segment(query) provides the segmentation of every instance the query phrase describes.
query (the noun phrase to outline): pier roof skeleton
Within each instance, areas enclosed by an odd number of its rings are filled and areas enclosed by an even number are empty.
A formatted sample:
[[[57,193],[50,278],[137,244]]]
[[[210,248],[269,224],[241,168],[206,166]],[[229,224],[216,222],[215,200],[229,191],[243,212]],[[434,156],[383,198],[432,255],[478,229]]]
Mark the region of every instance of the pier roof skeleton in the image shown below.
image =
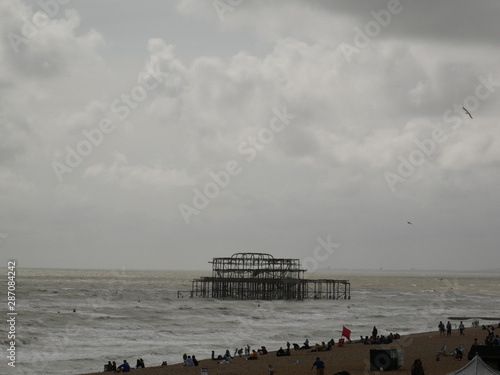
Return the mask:
[[[212,258],[212,277],[203,277],[192,281],[191,297],[250,300],[254,299],[275,300],[300,300],[312,298],[317,299],[350,299],[350,283],[346,280],[337,280],[321,279],[315,280],[303,278],[306,271],[302,266],[299,259],[275,258],[270,254],[264,253],[237,253],[229,257]]]

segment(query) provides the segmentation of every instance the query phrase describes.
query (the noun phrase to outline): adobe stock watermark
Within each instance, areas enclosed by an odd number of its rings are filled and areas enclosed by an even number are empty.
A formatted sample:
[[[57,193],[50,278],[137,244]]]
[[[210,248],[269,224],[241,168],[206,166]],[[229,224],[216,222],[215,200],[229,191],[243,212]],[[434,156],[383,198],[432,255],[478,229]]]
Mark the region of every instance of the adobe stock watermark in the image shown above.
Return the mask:
[[[59,182],[63,182],[63,174],[70,173],[82,163],[84,158],[90,154],[94,148],[99,146],[103,141],[104,135],[111,134],[116,128],[115,120],[110,116],[105,116],[99,122],[98,126],[90,129],[85,129],[82,131],[83,139],[78,142],[75,147],[69,145],[65,147],[66,153],[64,162],[54,161],[50,164]],[[157,64],[153,68],[139,73],[136,85],[127,93],[123,93],[111,103],[110,110],[114,117],[117,117],[119,121],[124,121],[130,114],[132,110],[138,108],[139,105],[147,99],[148,93],[156,89],[169,75],[160,71]]]
[[[211,200],[217,198],[222,191],[227,188],[232,178],[239,175],[243,170],[242,165],[236,160],[230,160],[225,163],[225,168],[215,172],[212,171],[207,174],[211,180],[204,185],[201,189],[194,187],[193,190],[192,206],[181,202],[178,206],[180,213],[187,225],[191,222],[191,216],[197,215],[210,204]],[[237,148],[238,154],[245,157],[244,161],[249,162],[253,161],[259,152],[265,149],[267,145],[273,141],[276,134],[281,132],[290,124],[290,120],[294,119],[296,115],[288,113],[285,105],[282,110],[273,109],[274,115],[267,126],[260,129],[255,136],[250,136],[239,144]]]
[[[228,12],[233,12],[236,7],[240,6],[243,1],[244,0],[213,0],[212,3],[215,10],[221,21],[224,21],[224,14]]]
[[[313,251],[313,256],[309,256],[303,259],[302,266],[309,271],[313,272],[319,269],[319,264],[325,261],[334,254],[335,250],[339,248],[340,244],[331,241],[331,235],[328,235],[325,242],[319,235],[316,239],[318,244]]]
[[[448,139],[448,135],[443,127],[438,127],[432,130],[430,137],[421,141],[417,139],[414,141],[416,148],[410,152],[406,158],[402,156],[398,156],[400,163],[395,171],[385,171],[384,177],[390,190],[395,193],[397,184],[405,182],[413,175],[417,167],[421,165],[436,152],[438,145],[444,143]],[[481,76],[478,77],[479,84],[475,88],[474,93],[466,97],[460,105],[455,103],[453,104],[452,108],[445,111],[442,117],[445,123],[452,124],[451,129],[456,130],[460,128],[463,124],[464,119],[470,119],[469,115],[462,109],[466,107],[471,114],[480,107],[480,102],[488,100],[500,85],[500,81],[494,81],[492,74],[489,74],[487,80]]]
[[[364,49],[370,45],[372,40],[380,35],[383,29],[387,27],[392,20],[393,16],[400,14],[403,10],[403,6],[399,0],[389,0],[386,9],[383,9],[377,12],[373,10],[369,12],[373,20],[368,21],[362,29],[356,26],[354,29],[355,34],[353,42],[354,45],[347,43],[341,43],[340,48],[347,62],[351,63],[353,54],[360,54]]]
[[[24,44],[28,44],[30,40],[36,37],[41,29],[45,27],[49,24],[50,19],[54,19],[61,11],[61,5],[66,6],[73,0],[39,0],[37,3],[41,10],[36,11],[31,18],[31,20],[25,18],[21,30],[21,35],[14,32],[8,32],[7,37],[13,50],[17,55],[20,51],[20,46]]]

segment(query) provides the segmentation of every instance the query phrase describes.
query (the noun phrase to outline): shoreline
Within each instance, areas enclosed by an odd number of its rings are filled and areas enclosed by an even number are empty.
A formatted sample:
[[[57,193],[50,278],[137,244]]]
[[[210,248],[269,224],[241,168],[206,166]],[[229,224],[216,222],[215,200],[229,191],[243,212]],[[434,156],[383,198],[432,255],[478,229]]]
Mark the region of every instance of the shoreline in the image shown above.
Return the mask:
[[[310,350],[291,350],[291,356],[276,357],[276,351],[280,348],[272,348],[267,355],[261,355],[257,361],[247,361],[245,356],[233,358],[233,364],[218,364],[216,360],[208,359],[199,360],[199,367],[184,367],[182,363],[172,364],[165,366],[146,367],[145,369],[132,369],[131,373],[143,375],[161,375],[200,374],[202,368],[208,368],[208,375],[245,375],[268,374],[268,365],[272,364],[279,374],[300,375],[306,373],[311,373],[311,367],[316,357],[320,357],[325,363],[325,373],[332,374],[343,371],[347,371],[352,375],[365,375],[370,373],[370,350],[403,349],[403,365],[396,370],[390,372],[396,374],[408,374],[415,359],[421,359],[426,375],[444,375],[463,367],[468,363],[467,356],[475,337],[482,344],[488,332],[480,327],[466,327],[465,336],[460,336],[458,330],[454,329],[451,336],[440,336],[439,331],[435,331],[402,335],[400,339],[395,340],[390,344],[382,344],[366,345],[354,342],[341,347],[335,346],[331,351],[319,352],[310,352]],[[448,353],[461,346],[465,346],[463,360],[457,360],[450,356],[439,356],[440,361],[436,361],[436,352],[446,344]],[[85,373],[80,375],[113,374],[113,372],[102,372],[105,362],[100,364],[101,371]],[[135,359],[127,359],[131,365],[135,365]],[[313,347],[316,342],[313,337],[309,343]],[[117,365],[121,364],[122,359],[117,359]],[[196,356],[200,353],[187,353]],[[323,339],[318,338],[320,344]],[[497,327],[498,322],[493,325]]]

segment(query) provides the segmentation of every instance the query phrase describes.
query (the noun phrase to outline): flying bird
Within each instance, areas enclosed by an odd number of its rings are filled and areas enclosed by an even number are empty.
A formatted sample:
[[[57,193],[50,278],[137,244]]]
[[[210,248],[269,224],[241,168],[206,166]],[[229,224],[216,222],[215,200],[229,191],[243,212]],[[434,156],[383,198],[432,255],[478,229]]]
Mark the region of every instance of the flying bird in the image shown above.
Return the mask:
[[[466,113],[470,116],[471,119],[473,119],[473,118],[469,111],[464,107],[462,107]]]
[[[411,225],[412,225],[412,223],[408,221],[407,223]]]

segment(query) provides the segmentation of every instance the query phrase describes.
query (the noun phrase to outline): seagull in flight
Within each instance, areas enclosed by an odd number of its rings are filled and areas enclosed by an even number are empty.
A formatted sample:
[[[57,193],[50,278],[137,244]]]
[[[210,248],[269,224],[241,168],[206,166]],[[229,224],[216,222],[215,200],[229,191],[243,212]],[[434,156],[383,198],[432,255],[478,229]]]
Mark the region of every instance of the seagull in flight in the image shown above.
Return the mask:
[[[407,224],[413,225],[412,224],[412,223],[408,221],[407,220]]]
[[[470,116],[471,119],[473,119],[473,118],[469,111],[464,107],[462,107],[466,113]]]

